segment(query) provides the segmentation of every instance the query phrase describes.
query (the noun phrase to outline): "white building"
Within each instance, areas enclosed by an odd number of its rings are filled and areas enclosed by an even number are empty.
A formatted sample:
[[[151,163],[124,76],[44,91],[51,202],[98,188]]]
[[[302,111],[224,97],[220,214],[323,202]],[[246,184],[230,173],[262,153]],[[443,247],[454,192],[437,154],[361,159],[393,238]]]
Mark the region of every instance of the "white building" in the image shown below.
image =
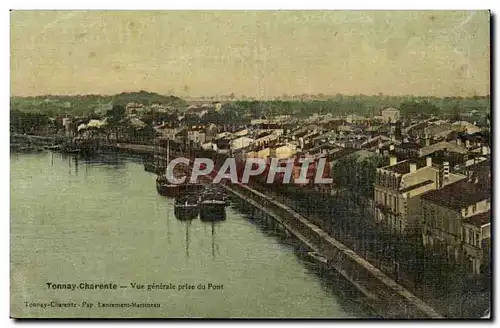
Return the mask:
[[[250,145],[254,142],[254,139],[249,137],[243,136],[232,140],[231,143],[231,149],[234,150],[240,149],[246,147]]]

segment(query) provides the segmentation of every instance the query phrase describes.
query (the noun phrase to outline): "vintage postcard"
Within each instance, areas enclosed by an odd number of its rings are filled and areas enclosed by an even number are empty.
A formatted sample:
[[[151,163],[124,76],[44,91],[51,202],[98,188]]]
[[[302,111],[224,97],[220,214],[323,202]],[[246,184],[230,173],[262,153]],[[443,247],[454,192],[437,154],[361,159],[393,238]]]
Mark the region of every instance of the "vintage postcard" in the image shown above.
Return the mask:
[[[221,318],[396,319],[491,318],[491,168],[490,11],[70,11],[12,10],[10,14],[10,314],[12,318]]]

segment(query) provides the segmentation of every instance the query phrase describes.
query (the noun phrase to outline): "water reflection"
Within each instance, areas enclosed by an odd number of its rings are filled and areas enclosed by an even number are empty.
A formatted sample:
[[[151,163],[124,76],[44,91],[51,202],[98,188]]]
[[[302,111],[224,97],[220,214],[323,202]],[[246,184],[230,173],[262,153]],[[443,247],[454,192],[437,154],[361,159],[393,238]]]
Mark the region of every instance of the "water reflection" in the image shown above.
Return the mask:
[[[186,221],[186,257],[189,258],[189,231],[191,223],[191,221]]]
[[[205,221],[199,220],[199,217],[188,219],[183,218],[176,215],[175,214],[176,220],[184,226],[185,240],[185,250],[186,258],[189,258],[190,254],[190,246],[191,242],[190,235],[191,231],[193,228],[193,223],[196,223],[199,227],[200,223],[203,226],[204,236],[210,236],[211,244],[211,251],[212,259],[215,259],[219,251],[219,246],[217,243],[217,236],[216,234],[218,225],[223,223],[224,220],[217,220]],[[170,237],[171,234],[170,229],[170,220],[171,219],[167,218],[167,233],[168,243],[171,244]],[[206,228],[209,227],[209,229]]]

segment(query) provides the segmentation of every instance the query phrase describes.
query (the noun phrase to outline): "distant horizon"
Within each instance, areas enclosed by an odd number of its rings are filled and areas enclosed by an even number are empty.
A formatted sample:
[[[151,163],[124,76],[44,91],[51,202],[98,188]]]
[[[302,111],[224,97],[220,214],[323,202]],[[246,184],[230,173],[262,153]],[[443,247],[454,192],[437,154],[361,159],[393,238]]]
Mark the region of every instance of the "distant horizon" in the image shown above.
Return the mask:
[[[176,97],[182,99],[207,99],[230,96],[230,94],[218,95],[190,96],[182,96],[174,94],[163,93],[147,90],[137,90],[135,91],[124,91],[113,93],[86,93],[64,94],[50,94],[24,95],[19,95],[11,94],[10,97],[25,98],[50,97],[50,96],[57,97],[68,97],[91,96],[98,96],[109,97],[125,93],[125,94],[145,92],[148,93],[152,93],[167,97]],[[375,94],[346,94],[338,93],[332,94],[318,93],[312,93],[308,94],[290,94],[286,99],[294,97],[299,97],[303,95],[309,96],[318,97],[322,94],[324,98],[333,98],[340,95],[350,97],[356,96],[375,97],[388,97],[403,98],[407,97],[428,98],[470,98],[477,97],[482,98],[489,97],[491,93],[479,95],[445,95],[441,96],[429,95],[404,94],[400,95],[379,93]],[[247,99],[261,100],[281,98],[285,95],[271,96],[265,99],[252,96],[242,95],[238,95],[234,94],[235,98],[233,100],[249,100]]]
[[[41,95],[114,94],[126,89],[144,90],[186,98],[212,97],[230,93],[257,99],[270,99],[289,95],[330,93],[350,95],[412,95],[424,97],[465,97],[490,93],[490,11],[344,11],[340,10],[290,11],[88,11],[11,10],[10,15],[10,86],[12,94],[21,97]]]

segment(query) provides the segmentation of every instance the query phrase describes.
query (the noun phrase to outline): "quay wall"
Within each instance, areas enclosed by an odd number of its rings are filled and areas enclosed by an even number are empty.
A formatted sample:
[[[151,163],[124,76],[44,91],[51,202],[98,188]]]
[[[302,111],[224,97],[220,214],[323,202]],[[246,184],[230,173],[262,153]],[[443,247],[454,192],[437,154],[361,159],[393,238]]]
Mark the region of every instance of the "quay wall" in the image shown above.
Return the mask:
[[[255,208],[262,211],[291,233],[312,250],[320,253],[327,258],[328,269],[335,270],[345,278],[365,296],[363,301],[370,306],[380,315],[387,318],[433,318],[438,319],[443,317],[428,305],[353,251],[327,234],[327,233],[287,206],[276,201],[270,197],[242,184],[228,184],[224,186],[228,192],[238,197]]]
[[[166,153],[166,150],[163,148],[156,147],[152,145],[131,144],[123,143],[113,143],[111,144],[102,144],[99,146],[103,149],[112,149],[124,152],[140,154],[152,154],[156,152],[157,153]]]

